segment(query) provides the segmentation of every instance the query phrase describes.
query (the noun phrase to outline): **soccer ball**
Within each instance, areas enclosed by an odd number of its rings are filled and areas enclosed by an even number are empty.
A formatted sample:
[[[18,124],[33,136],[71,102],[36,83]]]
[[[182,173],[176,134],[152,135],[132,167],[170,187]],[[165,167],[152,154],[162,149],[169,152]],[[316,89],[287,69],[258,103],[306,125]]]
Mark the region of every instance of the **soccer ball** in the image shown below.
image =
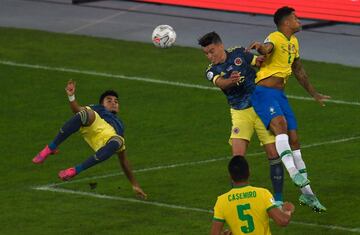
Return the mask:
[[[176,33],[172,27],[168,25],[158,25],[154,30],[152,34],[152,41],[153,43],[156,47],[165,48],[171,47],[175,42],[176,38]]]

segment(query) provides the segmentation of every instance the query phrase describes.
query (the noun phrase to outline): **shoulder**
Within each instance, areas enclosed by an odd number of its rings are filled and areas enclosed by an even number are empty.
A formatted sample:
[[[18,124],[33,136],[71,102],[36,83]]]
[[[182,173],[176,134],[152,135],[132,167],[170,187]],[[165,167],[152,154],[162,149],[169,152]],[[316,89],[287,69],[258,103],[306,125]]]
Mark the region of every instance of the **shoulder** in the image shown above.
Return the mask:
[[[229,53],[241,53],[245,51],[245,48],[240,46],[236,46],[232,47],[225,50]]]
[[[275,44],[275,42],[279,40],[281,37],[282,35],[283,34],[277,31],[271,33],[265,38],[264,43],[270,43]]]

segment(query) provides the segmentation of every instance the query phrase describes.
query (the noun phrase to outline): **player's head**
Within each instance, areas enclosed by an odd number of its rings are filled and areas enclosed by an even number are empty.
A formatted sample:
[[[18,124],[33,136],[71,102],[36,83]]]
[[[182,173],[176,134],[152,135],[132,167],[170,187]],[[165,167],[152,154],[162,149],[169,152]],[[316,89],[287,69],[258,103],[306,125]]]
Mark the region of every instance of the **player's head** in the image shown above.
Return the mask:
[[[115,91],[111,90],[108,90],[101,94],[101,95],[99,99],[99,104],[103,105],[107,110],[115,114],[119,111],[118,96],[118,95]]]
[[[226,54],[224,50],[224,46],[220,37],[217,33],[213,31],[204,35],[200,38],[198,40],[198,44],[202,46],[203,51],[210,62],[214,64],[218,64],[223,62],[226,58]]]
[[[228,165],[228,170],[230,174],[231,178],[234,182],[247,182],[250,174],[249,167],[247,160],[243,156],[237,155],[238,156],[234,156],[230,161]]]
[[[285,6],[280,8],[275,12],[274,17],[274,22],[279,29],[283,27],[286,27],[293,31],[294,33],[300,31],[301,29],[301,25],[300,21],[296,15],[295,13],[295,9]]]

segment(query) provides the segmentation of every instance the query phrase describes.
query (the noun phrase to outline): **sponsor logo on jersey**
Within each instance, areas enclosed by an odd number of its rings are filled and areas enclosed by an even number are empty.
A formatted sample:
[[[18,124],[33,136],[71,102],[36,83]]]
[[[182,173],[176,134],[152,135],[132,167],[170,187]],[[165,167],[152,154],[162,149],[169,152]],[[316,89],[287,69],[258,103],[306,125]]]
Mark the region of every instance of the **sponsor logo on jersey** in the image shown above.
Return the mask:
[[[213,72],[209,71],[207,74],[207,78],[208,80],[212,80],[214,75]]]
[[[241,58],[237,57],[236,59],[235,57],[234,63],[236,66],[240,66],[242,63],[242,62]]]
[[[226,71],[230,71],[234,68],[233,67],[231,64],[227,69],[226,67]]]

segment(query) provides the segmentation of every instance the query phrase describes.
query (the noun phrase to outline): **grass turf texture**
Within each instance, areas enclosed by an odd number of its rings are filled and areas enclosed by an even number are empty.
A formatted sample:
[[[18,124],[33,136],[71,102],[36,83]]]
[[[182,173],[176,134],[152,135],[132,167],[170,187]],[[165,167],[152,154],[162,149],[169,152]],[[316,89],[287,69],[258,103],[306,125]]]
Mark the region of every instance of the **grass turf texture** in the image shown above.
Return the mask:
[[[126,124],[126,136],[129,159],[134,169],[205,160],[230,156],[230,148],[227,143],[230,126],[229,110],[221,91],[204,90],[64,72],[17,67],[0,64],[1,76],[1,88],[0,142],[3,151],[1,159],[2,171],[0,194],[3,213],[0,222],[0,234],[208,234],[211,221],[211,213],[181,210],[129,202],[101,199],[78,195],[32,190],[32,186],[59,182],[56,176],[59,170],[69,167],[86,159],[92,152],[79,135],[73,136],[61,146],[59,155],[52,157],[41,166],[31,164],[32,157],[53,138],[64,121],[71,117],[64,89],[67,79],[77,80],[77,99],[82,104],[96,103],[99,95],[103,90],[111,88],[120,92],[120,115]],[[164,50],[147,44],[17,29],[0,28],[0,60],[92,71],[211,86],[203,77],[207,62],[199,49],[176,47]],[[342,143],[322,145],[303,149],[303,156],[307,164],[313,189],[329,212],[325,214],[316,214],[306,207],[297,206],[293,221],[353,228],[360,228],[358,199],[359,189],[356,183],[359,170],[359,139]],[[149,194],[149,200],[168,204],[212,210],[217,196],[230,189],[226,169],[227,159],[210,163],[135,173],[143,189]],[[360,136],[360,125],[356,124],[360,113],[359,106],[328,103],[324,109],[314,102],[290,99],[292,106],[297,116],[301,141],[304,146],[312,144],[356,136]],[[358,80],[360,69],[332,64],[304,61],[304,65],[315,87],[336,99],[359,102],[358,91],[360,87]],[[71,190],[104,194],[116,197],[134,198],[126,178],[122,175],[97,180],[96,190],[89,187],[91,179],[59,186]],[[271,223],[273,234],[348,234],[351,232],[327,227],[302,225],[295,223],[282,230]],[[268,164],[264,154],[248,157],[251,168],[253,185],[271,188],[268,173]],[[118,160],[114,157],[107,161],[82,173],[76,179],[119,172]],[[286,174],[284,198],[297,204],[299,193]],[[292,77],[288,83],[287,93],[292,95],[308,96]],[[261,149],[255,136],[248,153],[260,153]]]

